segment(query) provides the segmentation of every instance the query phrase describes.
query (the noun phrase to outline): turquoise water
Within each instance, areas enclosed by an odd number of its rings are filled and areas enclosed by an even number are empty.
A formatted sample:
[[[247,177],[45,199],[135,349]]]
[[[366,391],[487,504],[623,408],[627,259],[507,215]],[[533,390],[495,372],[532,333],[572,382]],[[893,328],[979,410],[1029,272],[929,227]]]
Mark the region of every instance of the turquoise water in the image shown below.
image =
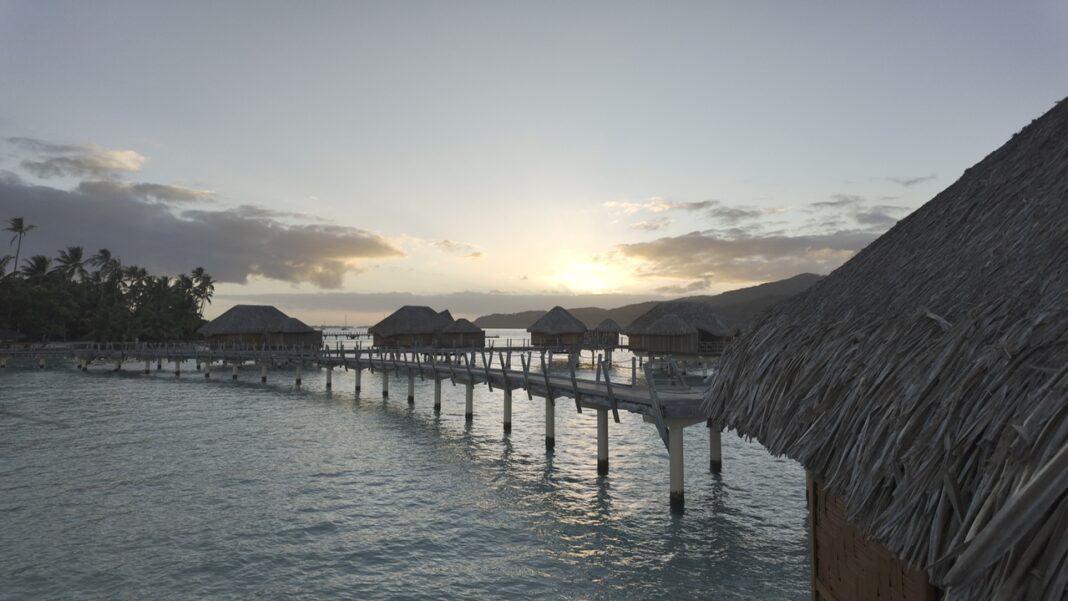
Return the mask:
[[[770,457],[759,445],[723,434],[724,471],[719,477],[708,473],[708,433],[702,425],[686,429],[686,512],[675,516],[668,511],[667,454],[653,427],[626,413],[621,424],[610,424],[611,474],[597,477],[595,412],[577,414],[569,398],[557,401],[556,453],[544,451],[542,400],[516,391],[512,434],[501,432],[501,394],[476,387],[474,423],[463,421],[463,388],[445,384],[442,414],[432,412],[432,382],[417,382],[415,406],[405,402],[406,380],[391,381],[392,398],[383,401],[379,374],[364,374],[362,395],[355,397],[352,373],[335,372],[333,393],[324,390],[324,372],[305,370],[303,388],[295,388],[291,371],[274,370],[266,386],[250,368],[234,383],[220,370],[208,382],[189,364],[180,379],[169,373],[112,372],[103,365],[83,374],[64,364],[40,372],[25,365],[0,375],[0,599],[250,599],[257,598],[440,599],[803,599],[809,592],[803,470],[796,463]]]

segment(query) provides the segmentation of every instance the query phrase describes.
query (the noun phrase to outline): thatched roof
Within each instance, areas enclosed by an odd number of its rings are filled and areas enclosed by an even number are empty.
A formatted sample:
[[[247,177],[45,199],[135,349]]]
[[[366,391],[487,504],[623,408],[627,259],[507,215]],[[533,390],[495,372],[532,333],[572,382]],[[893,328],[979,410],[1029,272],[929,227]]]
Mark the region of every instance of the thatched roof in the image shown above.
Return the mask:
[[[235,305],[215,319],[201,327],[198,332],[204,336],[235,334],[292,333],[310,333],[316,331],[299,320],[289,317],[274,306],[266,305]]]
[[[447,310],[439,313],[427,306],[419,306],[405,305],[369,329],[370,333],[382,336],[429,334],[437,333],[452,322],[451,316]]]
[[[850,520],[911,565],[927,569],[934,584],[949,589],[953,601],[996,599],[1066,599],[1068,582],[1068,108],[1064,100],[824,280],[768,313],[750,334],[727,350],[706,404],[711,417],[761,441],[771,452],[796,458],[847,503]]]
[[[576,318],[566,310],[559,306],[553,308],[527,328],[527,332],[548,335],[579,334],[585,333],[587,329],[584,323]]]
[[[607,318],[598,324],[593,331],[600,333],[619,333],[622,329],[616,321],[610,318]]]
[[[636,319],[622,331],[629,335],[651,333],[646,331],[659,319],[668,315],[673,315],[695,328],[716,336],[731,336],[737,331],[709,306],[703,303],[683,300],[661,302]]]
[[[441,333],[460,334],[479,334],[483,333],[483,329],[479,327],[470,321],[464,318],[460,318],[442,329]]]
[[[643,331],[642,334],[647,335],[674,336],[689,335],[698,333],[696,328],[675,314],[669,314],[661,317]]]

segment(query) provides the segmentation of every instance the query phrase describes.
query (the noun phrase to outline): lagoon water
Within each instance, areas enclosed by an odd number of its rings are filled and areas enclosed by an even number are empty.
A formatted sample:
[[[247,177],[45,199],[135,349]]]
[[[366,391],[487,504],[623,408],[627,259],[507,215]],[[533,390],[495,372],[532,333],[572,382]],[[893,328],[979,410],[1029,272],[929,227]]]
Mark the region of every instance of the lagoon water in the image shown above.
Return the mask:
[[[445,383],[442,414],[432,412],[432,383],[417,381],[415,406],[407,405],[405,380],[391,381],[392,398],[382,399],[379,375],[364,374],[362,394],[355,397],[352,374],[335,372],[333,393],[325,391],[323,373],[306,369],[303,388],[295,388],[291,370],[272,370],[267,386],[259,384],[258,370],[247,369],[236,384],[221,370],[208,382],[188,363],[179,379],[169,371],[140,374],[141,364],[118,374],[101,365],[84,374],[65,364],[38,371],[25,366],[0,375],[0,599],[446,599],[804,599],[809,595],[804,472],[795,462],[770,457],[760,445],[723,434],[724,471],[720,477],[708,473],[708,430],[699,426],[686,429],[686,512],[672,516],[667,503],[667,454],[653,427],[624,411],[621,424],[610,423],[611,474],[597,477],[595,413],[577,414],[570,399],[558,399],[556,453],[545,454],[541,400],[516,391],[512,434],[501,433],[501,394],[476,387],[474,423],[468,426],[463,419],[463,389]]]

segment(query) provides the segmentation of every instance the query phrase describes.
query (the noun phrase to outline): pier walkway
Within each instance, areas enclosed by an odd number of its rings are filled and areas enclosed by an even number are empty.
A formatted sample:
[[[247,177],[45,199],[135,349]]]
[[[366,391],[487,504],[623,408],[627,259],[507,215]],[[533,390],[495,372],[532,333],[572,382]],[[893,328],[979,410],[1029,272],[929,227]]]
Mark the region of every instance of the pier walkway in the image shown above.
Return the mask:
[[[608,416],[618,423],[620,410],[636,414],[655,426],[669,453],[671,507],[678,509],[683,506],[683,429],[707,421],[702,408],[705,388],[685,385],[674,362],[663,363],[668,383],[657,383],[651,362],[641,363],[642,380],[639,384],[639,358],[631,357],[628,380],[613,380],[610,348],[595,364],[595,378],[579,378],[576,373],[576,350],[529,347],[462,349],[313,348],[283,347],[214,347],[199,343],[163,344],[107,343],[0,346],[0,368],[6,369],[10,359],[34,360],[41,369],[50,363],[71,361],[84,372],[93,363],[111,365],[116,372],[127,362],[144,363],[144,374],[173,363],[175,376],[181,377],[183,364],[191,362],[209,379],[215,367],[230,368],[232,379],[238,380],[240,369],[250,364],[259,368],[261,382],[267,383],[269,369],[293,368],[295,384],[300,387],[305,366],[324,368],[327,389],[332,389],[334,368],[355,372],[355,394],[361,393],[363,371],[380,372],[383,398],[389,398],[390,379],[406,379],[408,403],[415,403],[415,378],[434,381],[434,410],[440,411],[443,382],[465,387],[465,419],[474,420],[473,386],[482,385],[501,392],[503,399],[503,428],[506,433],[511,431],[513,391],[524,391],[529,400],[544,398],[546,447],[550,452],[555,446],[555,412],[558,398],[570,398],[579,414],[589,409],[596,414],[598,437],[598,473],[608,473]],[[720,432],[716,427],[710,431],[710,470],[719,471],[721,463]],[[553,355],[566,357],[566,373],[553,373]]]

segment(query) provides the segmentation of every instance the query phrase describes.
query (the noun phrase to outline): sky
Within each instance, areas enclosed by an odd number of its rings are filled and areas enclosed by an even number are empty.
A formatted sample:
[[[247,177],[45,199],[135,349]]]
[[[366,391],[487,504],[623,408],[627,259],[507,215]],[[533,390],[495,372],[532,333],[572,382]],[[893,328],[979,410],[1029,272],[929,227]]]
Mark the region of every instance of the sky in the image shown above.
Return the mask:
[[[38,227],[24,241],[23,257],[74,245],[102,248],[157,273],[177,274],[201,265],[219,281],[209,317],[239,302],[273,303],[310,323],[372,323],[397,302],[427,303],[461,316],[553,306],[615,306],[639,300],[714,293],[809,272],[826,274],[958,178],[960,174],[1068,94],[1068,4],[1061,2],[225,2],[0,1],[0,220],[19,215]]]

